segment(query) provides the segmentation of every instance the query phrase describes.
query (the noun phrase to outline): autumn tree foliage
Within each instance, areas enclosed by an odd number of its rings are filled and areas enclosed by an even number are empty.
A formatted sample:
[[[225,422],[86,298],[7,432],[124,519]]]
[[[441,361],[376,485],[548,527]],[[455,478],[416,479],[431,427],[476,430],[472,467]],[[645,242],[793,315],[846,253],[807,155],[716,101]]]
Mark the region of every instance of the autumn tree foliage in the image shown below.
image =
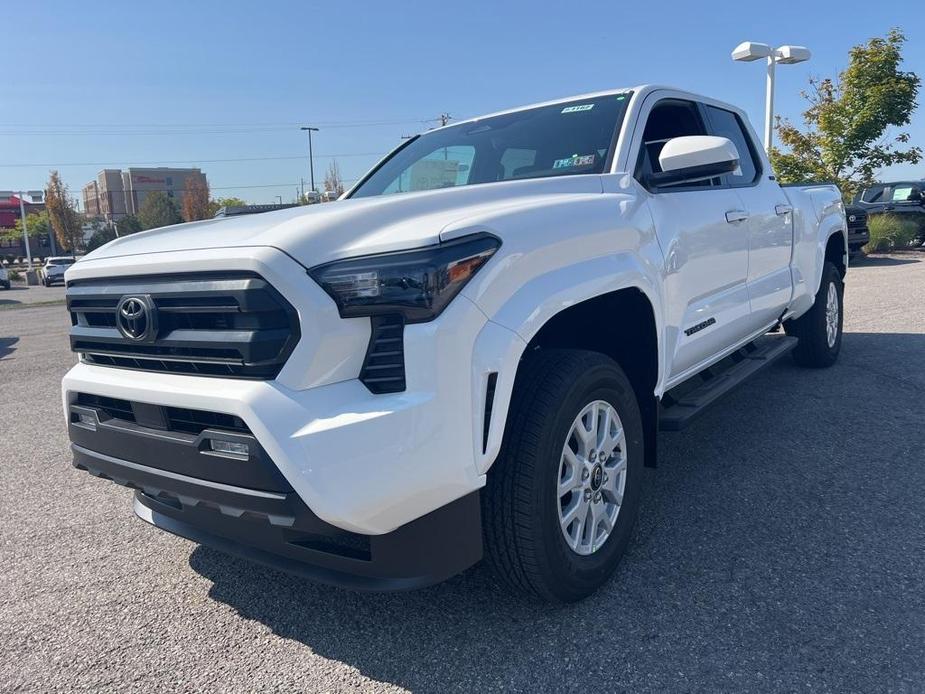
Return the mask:
[[[210,218],[210,202],[208,185],[201,177],[195,176],[187,179],[182,204],[182,215],[184,220],[188,222]]]
[[[48,218],[60,247],[71,252],[76,252],[82,244],[83,236],[81,215],[77,211],[70,196],[68,187],[61,179],[57,171],[52,170],[45,193],[46,210],[48,214]]]

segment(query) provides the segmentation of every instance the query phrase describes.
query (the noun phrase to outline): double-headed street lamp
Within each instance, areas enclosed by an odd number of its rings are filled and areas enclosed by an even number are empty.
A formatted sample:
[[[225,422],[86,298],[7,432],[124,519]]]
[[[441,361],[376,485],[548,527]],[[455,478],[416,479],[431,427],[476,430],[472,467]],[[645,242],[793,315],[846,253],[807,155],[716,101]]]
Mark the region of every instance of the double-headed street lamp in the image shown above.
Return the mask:
[[[307,126],[302,126],[300,129],[308,132],[309,151],[310,167],[310,178],[312,191],[315,192],[315,188],[313,166],[312,137],[312,132],[318,132],[320,128]]]
[[[765,58],[767,59],[766,106],[766,112],[764,141],[765,149],[769,152],[772,144],[773,122],[773,109],[775,70],[776,64],[793,64],[803,62],[810,59],[811,55],[809,49],[801,46],[785,45],[777,48],[773,48],[767,44],[752,42],[743,42],[734,49],[731,56],[735,61],[749,62]]]

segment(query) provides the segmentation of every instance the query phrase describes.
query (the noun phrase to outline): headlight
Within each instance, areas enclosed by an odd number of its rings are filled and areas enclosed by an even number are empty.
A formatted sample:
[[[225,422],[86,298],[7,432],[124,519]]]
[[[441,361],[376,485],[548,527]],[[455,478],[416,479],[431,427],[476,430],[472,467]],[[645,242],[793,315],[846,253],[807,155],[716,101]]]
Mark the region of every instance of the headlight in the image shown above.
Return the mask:
[[[848,221],[851,222],[855,222],[856,220],[856,215],[849,215],[848,217]]]
[[[498,238],[485,232],[468,236],[442,244],[414,250],[363,256],[330,263],[310,269],[308,274],[336,301],[341,318],[370,316],[384,314],[401,314],[406,323],[425,322],[436,318],[472,277],[491,257],[502,244]]]

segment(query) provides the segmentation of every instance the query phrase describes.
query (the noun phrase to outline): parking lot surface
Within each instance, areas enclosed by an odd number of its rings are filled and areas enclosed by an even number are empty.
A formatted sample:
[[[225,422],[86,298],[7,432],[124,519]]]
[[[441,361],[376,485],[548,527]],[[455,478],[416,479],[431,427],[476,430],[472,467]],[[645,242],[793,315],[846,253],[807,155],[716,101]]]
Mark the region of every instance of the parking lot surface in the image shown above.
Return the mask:
[[[850,270],[846,290],[846,330],[840,362],[830,370],[802,370],[785,359],[736,391],[684,433],[660,436],[660,466],[650,473],[636,536],[614,579],[599,594],[575,606],[536,605],[505,593],[481,565],[442,585],[408,594],[359,594],[309,583],[170,536],[133,518],[130,491],[71,468],[59,395],[60,378],[74,360],[67,347],[68,318],[62,305],[6,306],[0,313],[0,418],[3,459],[0,470],[0,690],[5,691],[563,691],[923,691],[925,684],[925,253],[866,259]],[[40,287],[0,294],[0,301],[47,290]]]
[[[23,283],[19,282],[13,284],[9,290],[0,289],[0,310],[21,307],[25,305],[34,305],[49,304],[57,302],[63,302],[65,297],[65,288],[61,285],[54,285],[50,287],[39,285],[28,287]]]

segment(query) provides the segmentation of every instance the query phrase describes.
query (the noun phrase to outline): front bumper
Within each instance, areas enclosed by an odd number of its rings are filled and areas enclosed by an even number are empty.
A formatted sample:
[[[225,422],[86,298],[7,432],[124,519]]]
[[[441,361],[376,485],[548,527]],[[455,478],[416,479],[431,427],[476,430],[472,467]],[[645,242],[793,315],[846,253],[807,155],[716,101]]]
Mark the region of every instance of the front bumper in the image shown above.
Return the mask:
[[[371,536],[345,531],[322,521],[309,509],[278,472],[264,450],[249,434],[208,428],[197,434],[160,430],[107,416],[103,410],[74,403],[70,408],[69,432],[72,442],[73,466],[137,490],[133,507],[140,518],[164,530],[220,550],[318,581],[356,589],[397,590],[418,588],[445,580],[478,561],[482,556],[479,491],[467,495],[389,533]],[[212,439],[249,444],[247,459],[217,456],[207,444]],[[119,456],[130,456],[144,462],[134,462]]]
[[[848,237],[847,241],[849,248],[857,248],[867,244],[870,239],[870,235],[868,227],[865,226],[861,227],[848,227]]]

